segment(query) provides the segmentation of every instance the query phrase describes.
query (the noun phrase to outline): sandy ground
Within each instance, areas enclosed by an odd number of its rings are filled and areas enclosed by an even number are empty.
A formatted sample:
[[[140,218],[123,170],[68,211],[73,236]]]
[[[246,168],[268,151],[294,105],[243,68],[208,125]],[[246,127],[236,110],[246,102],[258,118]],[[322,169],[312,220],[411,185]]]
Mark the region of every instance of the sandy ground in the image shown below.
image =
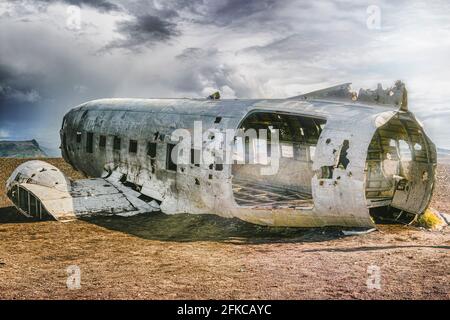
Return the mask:
[[[4,182],[11,172],[22,160],[0,159],[0,299],[7,299],[200,299],[450,299],[450,235],[448,229],[434,232],[396,225],[380,225],[378,231],[360,236],[344,237],[338,228],[298,229],[261,227],[238,221],[210,216],[179,215],[169,216],[159,213],[126,218],[106,217],[66,223],[52,221],[42,222],[30,222],[20,217],[4,194]],[[450,166],[441,166],[432,206],[439,210],[449,212]],[[73,290],[67,288],[67,267],[77,265],[81,271],[81,288]],[[370,269],[380,269],[380,287],[371,289],[367,285]],[[81,177],[60,159],[48,160],[74,178]]]

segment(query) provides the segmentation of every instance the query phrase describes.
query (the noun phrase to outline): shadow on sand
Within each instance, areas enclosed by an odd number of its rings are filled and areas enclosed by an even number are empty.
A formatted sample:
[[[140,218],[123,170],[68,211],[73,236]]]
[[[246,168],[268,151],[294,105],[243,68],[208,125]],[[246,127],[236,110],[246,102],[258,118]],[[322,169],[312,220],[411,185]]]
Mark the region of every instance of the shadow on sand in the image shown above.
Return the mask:
[[[245,222],[235,218],[231,219],[223,218],[213,215],[198,215],[186,214],[168,215],[158,212],[154,212],[149,214],[143,214],[130,217],[109,216],[84,218],[82,220],[105,228],[130,234],[141,238],[153,240],[183,242],[204,241],[227,242],[238,244],[244,244],[300,242],[315,242],[326,241],[343,237],[342,228],[296,228],[260,226]]]
[[[0,210],[0,223],[26,223],[35,222],[37,221],[28,218],[23,215],[13,206],[8,206],[10,207],[1,207]]]
[[[365,251],[363,252],[381,250],[398,249],[421,248],[425,248],[442,249],[449,250],[450,246],[440,245],[435,246],[431,245],[392,245],[390,246],[365,246],[345,248],[332,248],[318,249],[314,249],[304,250],[304,252],[339,252],[343,253],[350,252],[356,252]]]
[[[245,222],[236,218],[229,219],[213,215],[201,215],[185,214],[167,215],[160,212],[154,212],[130,217],[110,216],[82,217],[80,220],[103,227],[110,230],[122,232],[145,239],[152,240],[182,242],[208,241],[221,242],[228,242],[236,244],[288,243],[315,242],[327,241],[345,237],[341,231],[345,229],[341,227],[311,228],[294,228],[261,226]],[[0,208],[0,223],[34,223],[44,221],[25,217],[13,206]]]

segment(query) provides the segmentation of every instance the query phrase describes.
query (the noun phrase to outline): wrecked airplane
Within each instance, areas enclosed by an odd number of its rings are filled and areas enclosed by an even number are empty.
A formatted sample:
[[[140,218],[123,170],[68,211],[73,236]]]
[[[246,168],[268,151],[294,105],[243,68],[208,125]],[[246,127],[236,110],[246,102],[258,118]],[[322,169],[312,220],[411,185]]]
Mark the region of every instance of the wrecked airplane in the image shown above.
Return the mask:
[[[352,92],[349,83],[285,99],[143,99],[105,99],[86,102],[65,114],[60,132],[62,154],[66,162],[90,178],[71,182],[59,169],[41,161],[25,162],[14,171],[7,183],[8,196],[22,213],[31,217],[52,217],[58,220],[71,219],[84,215],[103,214],[130,215],[158,210],[167,213],[216,214],[223,217],[234,217],[253,223],[272,226],[307,227],[336,226],[373,227],[375,215],[392,210],[399,214],[422,214],[429,204],[435,180],[436,149],[413,114],[408,110],[406,89],[403,83],[398,82],[391,88]]]

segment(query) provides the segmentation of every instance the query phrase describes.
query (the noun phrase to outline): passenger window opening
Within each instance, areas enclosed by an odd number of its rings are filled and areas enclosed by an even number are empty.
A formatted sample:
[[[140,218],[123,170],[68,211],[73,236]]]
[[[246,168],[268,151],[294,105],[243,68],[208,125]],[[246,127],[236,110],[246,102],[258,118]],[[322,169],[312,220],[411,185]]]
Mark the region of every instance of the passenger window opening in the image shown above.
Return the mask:
[[[174,144],[167,144],[167,146],[166,151],[167,149],[166,156],[166,169],[170,171],[177,171],[177,165],[176,163],[177,159],[172,159],[172,152],[176,145]],[[176,158],[176,155],[173,156]]]
[[[115,136],[114,135],[113,146],[113,150],[119,151],[120,149],[121,151],[121,139],[119,137]]]
[[[148,142],[147,147],[147,155],[151,158],[155,158],[157,153],[157,144],[154,142]]]
[[[91,132],[87,132],[86,137],[86,152],[89,153],[93,153],[93,144],[94,134]]]
[[[99,138],[99,147],[101,148],[105,148],[106,146],[106,136],[102,135],[100,135]]]
[[[131,153],[136,154],[137,152],[138,147],[138,143],[137,140],[130,140],[129,143],[129,153]]]
[[[271,112],[255,112],[248,115],[243,121],[239,128],[245,132],[235,137],[233,148],[232,182],[234,198],[239,206],[257,206],[271,207],[281,205],[291,208],[313,208],[312,193],[312,180],[314,173],[312,167],[315,149],[326,120],[319,118]],[[273,161],[272,157],[278,157],[278,169],[274,174],[268,175],[261,174],[261,169],[270,166]],[[276,134],[277,129],[279,141],[275,140]],[[217,169],[224,169],[219,165]]]
[[[84,110],[81,117],[81,120],[83,120],[87,117],[88,111],[89,110]]]
[[[156,160],[154,159],[150,159],[151,167],[151,172],[153,175],[156,171]]]
[[[190,160],[191,164],[192,164],[197,167],[200,167],[200,164],[201,150],[193,148],[191,148],[190,156]]]

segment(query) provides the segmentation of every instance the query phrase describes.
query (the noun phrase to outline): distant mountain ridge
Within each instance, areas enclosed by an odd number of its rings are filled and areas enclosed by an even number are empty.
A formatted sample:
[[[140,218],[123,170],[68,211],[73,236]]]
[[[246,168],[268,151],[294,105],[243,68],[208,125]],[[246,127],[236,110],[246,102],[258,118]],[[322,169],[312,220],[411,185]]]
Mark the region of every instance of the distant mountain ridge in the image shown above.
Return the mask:
[[[57,149],[53,148],[43,147],[45,146],[40,145],[40,149],[49,157],[61,157],[61,151],[58,147]]]
[[[13,158],[32,158],[47,157],[47,153],[42,150],[37,141],[33,139],[34,140],[22,141],[0,141],[0,157]]]
[[[437,159],[438,163],[441,163],[450,164],[450,150],[442,148],[436,148],[437,152]]]
[[[437,153],[443,155],[449,155],[450,157],[450,150],[442,148],[437,147],[436,150],[437,148]]]

